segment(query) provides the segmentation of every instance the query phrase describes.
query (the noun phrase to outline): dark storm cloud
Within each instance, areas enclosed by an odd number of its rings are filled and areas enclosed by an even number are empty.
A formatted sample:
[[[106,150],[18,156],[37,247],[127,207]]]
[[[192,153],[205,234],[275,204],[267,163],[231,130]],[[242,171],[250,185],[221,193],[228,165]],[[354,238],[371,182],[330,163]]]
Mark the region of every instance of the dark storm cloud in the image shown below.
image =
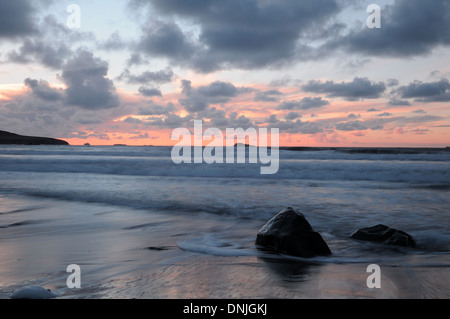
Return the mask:
[[[278,106],[278,110],[305,110],[309,109],[322,107],[330,104],[330,102],[321,98],[322,97],[316,97],[312,98],[310,97],[306,97],[299,101],[286,101],[282,103],[282,104]]]
[[[359,28],[354,30],[344,37],[338,37],[328,49],[343,47],[350,52],[356,52],[371,56],[377,56],[408,57],[426,54],[430,52],[436,47],[450,45],[450,2],[447,0],[435,0],[431,1],[415,0],[398,0],[393,4],[382,9],[381,17],[382,25],[380,29]]]
[[[332,81],[323,82],[319,81],[311,81],[302,87],[303,91],[309,92],[326,94],[330,97],[341,97],[351,101],[362,99],[377,99],[386,90],[386,86],[383,82],[375,83],[372,82],[366,78],[360,78],[356,77],[352,82],[346,82],[336,83]]]
[[[298,42],[306,32],[315,29],[340,10],[335,0],[306,0],[302,1],[292,0],[281,1],[235,0],[221,1],[187,0],[157,0],[152,1],[134,0],[130,1],[134,8],[151,3],[158,12],[170,18],[175,16],[192,22],[199,27],[199,35],[195,39],[182,31],[175,23],[160,23],[160,25],[142,28],[144,33],[138,49],[152,55],[164,56],[174,60],[178,63],[188,65],[202,72],[210,72],[227,67],[234,67],[250,69],[286,63],[299,56],[299,48],[303,48],[302,52],[309,53],[308,46],[304,44],[299,46]]]
[[[420,81],[416,81],[406,86],[399,87],[396,91],[403,98],[415,98],[419,102],[450,102],[450,83],[447,79],[443,79],[437,82],[425,83]]]
[[[347,53],[364,55],[364,63],[368,63],[370,56],[410,57],[429,53],[436,47],[450,45],[450,3],[446,0],[425,1],[421,0],[397,0],[392,4],[382,8],[382,27],[378,29],[351,26],[334,19],[340,11],[354,5],[348,1],[330,0],[288,0],[284,1],[238,0],[216,1],[192,0],[130,0],[131,6],[140,10],[144,7],[151,6],[149,19],[141,30],[143,34],[136,48],[135,54],[144,53],[148,56],[167,57],[171,63],[190,67],[200,72],[207,73],[230,68],[253,69],[279,66],[326,57],[340,50]],[[197,28],[195,32],[183,30],[172,21],[186,21]],[[160,14],[157,19],[166,19],[170,22],[154,21],[155,11]],[[394,86],[399,83],[395,80],[386,82],[388,86]],[[359,5],[358,10],[365,10],[364,5]],[[353,67],[362,66],[354,63]]]
[[[174,72],[169,68],[155,72],[147,71],[137,75],[133,75],[127,68],[118,78],[118,80],[126,80],[130,84],[146,84],[150,83],[157,84],[163,84],[172,82],[175,77]]]
[[[66,103],[70,105],[77,106],[85,109],[96,110],[113,108],[120,105],[120,101],[113,83],[110,79],[106,78],[108,71],[108,63],[98,58],[94,57],[92,53],[85,51],[78,51],[76,55],[63,66],[63,71],[61,77],[62,81],[67,85],[66,94]]]
[[[37,26],[34,24],[35,18],[34,19],[35,9],[32,5],[32,1],[22,0],[0,0],[0,38],[15,38],[15,37],[31,35],[37,33]]]

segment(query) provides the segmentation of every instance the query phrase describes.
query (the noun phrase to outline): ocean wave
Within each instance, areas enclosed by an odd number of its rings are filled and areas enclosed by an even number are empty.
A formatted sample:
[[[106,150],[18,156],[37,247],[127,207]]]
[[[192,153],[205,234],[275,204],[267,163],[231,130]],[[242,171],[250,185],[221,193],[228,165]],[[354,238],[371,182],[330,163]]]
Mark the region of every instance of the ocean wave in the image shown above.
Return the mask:
[[[0,161],[1,172],[21,172],[26,173],[33,172],[50,173],[97,174],[137,176],[229,178],[282,179],[314,180],[323,181],[331,180],[338,181],[371,181],[428,184],[432,187],[443,189],[450,186],[450,162],[417,161],[385,161],[325,159],[292,159],[280,158],[278,173],[271,175],[261,175],[261,167],[266,166],[261,164],[174,164],[169,157],[143,157],[139,158],[127,157],[109,157],[105,156],[91,157],[72,157],[28,158],[1,156]]]

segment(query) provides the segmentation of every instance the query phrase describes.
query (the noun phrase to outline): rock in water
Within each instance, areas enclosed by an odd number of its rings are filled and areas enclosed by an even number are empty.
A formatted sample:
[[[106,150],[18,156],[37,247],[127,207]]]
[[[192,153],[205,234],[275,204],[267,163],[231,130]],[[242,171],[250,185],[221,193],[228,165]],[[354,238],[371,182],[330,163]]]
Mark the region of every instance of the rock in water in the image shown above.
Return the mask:
[[[49,290],[42,287],[36,286],[28,286],[30,287],[25,287],[20,289],[11,295],[11,299],[51,299],[57,297],[57,295]]]
[[[376,226],[367,228],[360,229],[355,232],[351,235],[351,238],[361,240],[377,242],[382,243],[388,245],[393,245],[407,247],[415,247],[415,242],[413,238],[408,234],[400,230],[394,229],[381,224]]]
[[[300,257],[312,257],[322,255],[330,255],[331,252],[328,246],[319,233],[315,232],[303,214],[289,207],[279,213],[263,226],[257,235],[256,244],[277,252]]]

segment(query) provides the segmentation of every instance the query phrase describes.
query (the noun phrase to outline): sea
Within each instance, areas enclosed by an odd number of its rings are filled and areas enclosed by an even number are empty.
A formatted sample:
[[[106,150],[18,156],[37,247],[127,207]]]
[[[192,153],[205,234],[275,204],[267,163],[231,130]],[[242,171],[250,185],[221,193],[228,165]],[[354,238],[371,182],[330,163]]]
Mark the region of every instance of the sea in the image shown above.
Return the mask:
[[[52,223],[47,232],[41,232],[41,236],[51,236],[59,224],[67,232],[70,228],[65,218],[58,221],[58,211],[42,218],[37,208],[63,205],[73,208],[73,223],[85,228],[85,232],[98,230],[98,216],[92,221],[97,227],[90,228],[89,216],[96,207],[111,207],[116,213],[115,218],[128,227],[121,227],[118,231],[149,227],[161,237],[177,234],[175,248],[196,254],[215,256],[258,256],[262,253],[254,243],[258,229],[281,210],[291,207],[303,213],[314,229],[320,233],[331,249],[333,255],[313,258],[313,262],[339,265],[380,263],[394,267],[445,269],[447,275],[450,268],[450,149],[395,148],[281,148],[278,173],[269,175],[261,175],[261,164],[239,164],[173,163],[171,156],[172,147],[96,146],[0,146],[0,243],[22,235],[33,241],[33,228],[39,223]],[[369,227],[381,224],[408,232],[417,242],[416,248],[403,248],[353,240],[349,236],[359,228]],[[439,287],[427,287],[437,291],[436,296],[449,296],[450,288],[445,284]],[[137,216],[154,216],[159,222],[147,224]],[[29,212],[25,220],[15,218],[15,213]],[[173,230],[167,224],[176,219],[184,221],[173,225]],[[80,207],[92,207],[85,217]]]

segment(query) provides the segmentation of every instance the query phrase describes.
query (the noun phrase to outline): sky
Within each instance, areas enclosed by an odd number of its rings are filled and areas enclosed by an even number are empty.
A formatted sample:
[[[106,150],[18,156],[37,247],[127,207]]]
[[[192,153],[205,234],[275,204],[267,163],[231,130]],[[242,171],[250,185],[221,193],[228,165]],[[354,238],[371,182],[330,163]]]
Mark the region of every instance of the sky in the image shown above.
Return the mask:
[[[63,139],[74,145],[114,145],[174,145],[170,134],[177,128],[193,129],[194,120],[203,120],[204,128],[279,128],[281,146],[362,147],[450,147],[450,1],[446,0],[272,0],[120,0],[116,1],[96,0],[0,0],[0,130],[26,135],[45,136]],[[369,28],[366,20],[377,21],[373,11],[367,10],[372,3],[379,7],[380,28]]]

